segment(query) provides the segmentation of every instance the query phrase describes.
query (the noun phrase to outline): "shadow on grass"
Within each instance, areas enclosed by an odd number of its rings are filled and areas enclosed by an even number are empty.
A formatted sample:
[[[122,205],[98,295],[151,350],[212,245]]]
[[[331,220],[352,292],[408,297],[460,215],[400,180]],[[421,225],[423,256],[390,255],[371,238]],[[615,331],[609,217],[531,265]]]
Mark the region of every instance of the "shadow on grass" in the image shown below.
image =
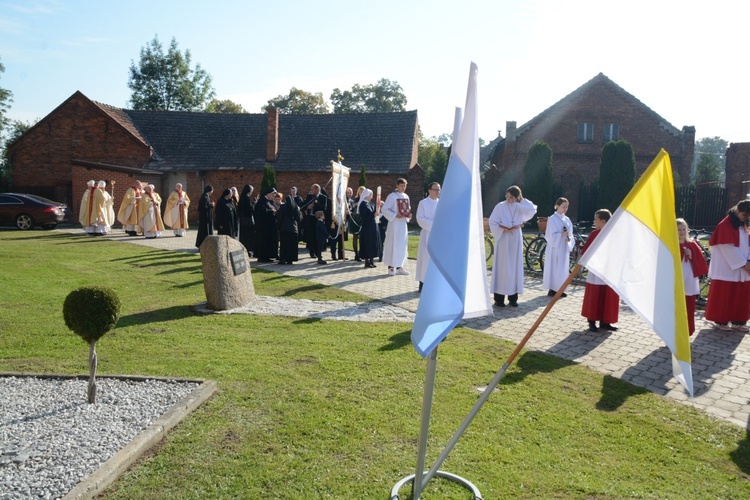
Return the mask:
[[[530,351],[523,354],[515,363],[517,369],[513,371],[508,371],[499,383],[507,385],[517,383],[522,381],[528,376],[538,373],[549,373],[572,365],[576,365],[577,363],[543,353]]]
[[[629,397],[639,395],[646,394],[650,392],[646,389],[636,386],[606,374],[603,379],[601,399],[596,404],[597,409],[603,411],[616,411]]]
[[[389,343],[383,346],[382,346],[377,350],[381,351],[390,351],[397,350],[407,345],[411,345],[411,330],[406,330],[393,335],[389,339]]]
[[[730,454],[732,461],[746,474],[750,474],[750,431],[748,431],[744,440],[740,441],[736,450],[732,451]]]
[[[173,286],[173,288],[180,289],[186,289],[195,286],[203,285],[204,284],[204,280],[202,278],[201,280],[197,280],[192,282],[188,282],[179,284]]]
[[[117,327],[128,327],[147,324],[149,323],[183,319],[188,317],[197,316],[198,314],[192,311],[190,306],[174,306],[166,308],[123,316],[121,316],[117,323]]]
[[[309,285],[302,286],[285,291],[282,295],[284,297],[293,297],[298,294],[310,291],[317,291],[329,288],[325,285],[319,284],[311,284]]]

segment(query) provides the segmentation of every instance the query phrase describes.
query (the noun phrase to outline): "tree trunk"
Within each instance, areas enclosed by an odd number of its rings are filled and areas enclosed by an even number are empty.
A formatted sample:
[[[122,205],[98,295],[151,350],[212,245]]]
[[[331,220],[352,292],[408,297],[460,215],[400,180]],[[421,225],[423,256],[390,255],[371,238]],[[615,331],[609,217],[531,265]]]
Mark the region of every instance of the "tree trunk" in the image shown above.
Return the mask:
[[[90,375],[88,387],[88,402],[92,404],[96,403],[96,382],[95,378],[97,366],[97,357],[95,349],[96,341],[92,341],[90,344],[89,365],[90,369]]]

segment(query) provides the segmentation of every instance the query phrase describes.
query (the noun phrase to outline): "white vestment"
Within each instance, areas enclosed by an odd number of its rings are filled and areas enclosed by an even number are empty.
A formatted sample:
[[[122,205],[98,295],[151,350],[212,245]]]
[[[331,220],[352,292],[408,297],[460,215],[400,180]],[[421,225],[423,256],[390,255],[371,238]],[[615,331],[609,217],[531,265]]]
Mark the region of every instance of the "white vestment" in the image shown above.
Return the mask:
[[[398,212],[398,205],[396,200],[401,199],[409,200],[408,195],[394,191],[388,195],[382,208],[381,213],[388,221],[388,225],[386,231],[386,236],[383,254],[383,261],[388,267],[403,268],[408,255],[408,218],[397,218]]]
[[[565,215],[556,212],[548,218],[545,234],[546,244],[544,255],[543,288],[547,290],[558,291],[569,275],[570,271],[569,263],[570,255],[575,243],[571,220]],[[567,228],[567,240],[562,233]]]
[[[520,203],[504,201],[496,205],[489,219],[489,225],[495,241],[495,250],[491,284],[491,292],[495,294],[507,295],[520,294],[524,293],[523,253],[522,232],[520,227],[506,232],[501,226],[508,228],[522,224],[532,218],[536,214],[537,206],[527,199],[523,199]]]
[[[437,206],[439,200],[428,197],[420,201],[416,215],[417,222],[421,229],[418,248],[418,253],[416,267],[415,280],[419,282],[424,282],[425,277],[430,258],[428,253],[427,246]]]

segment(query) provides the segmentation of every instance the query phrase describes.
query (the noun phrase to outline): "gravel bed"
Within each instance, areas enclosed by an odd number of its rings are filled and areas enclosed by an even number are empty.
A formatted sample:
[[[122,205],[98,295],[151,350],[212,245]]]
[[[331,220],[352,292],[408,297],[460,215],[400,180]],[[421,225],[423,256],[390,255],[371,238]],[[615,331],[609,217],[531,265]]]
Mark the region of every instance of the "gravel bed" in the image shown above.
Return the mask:
[[[87,404],[87,379],[75,379],[20,377],[0,377],[0,499],[61,498],[83,479],[92,473],[178,401],[200,385],[195,382],[148,380],[125,380],[110,378],[97,378],[97,404]]]

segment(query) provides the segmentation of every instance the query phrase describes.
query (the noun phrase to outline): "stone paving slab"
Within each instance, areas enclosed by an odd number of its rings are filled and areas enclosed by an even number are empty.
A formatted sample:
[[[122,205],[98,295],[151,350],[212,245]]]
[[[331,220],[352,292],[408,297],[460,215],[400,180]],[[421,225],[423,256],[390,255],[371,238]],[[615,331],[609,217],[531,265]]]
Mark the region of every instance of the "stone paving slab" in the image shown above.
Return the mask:
[[[617,332],[587,332],[587,321],[580,315],[584,286],[571,286],[567,291],[568,297],[559,300],[526,345],[527,349],[543,352],[586,365],[599,372],[613,376],[667,397],[699,408],[710,414],[745,428],[750,428],[750,336],[737,332],[720,332],[704,319],[701,310],[696,318],[696,333],[691,337],[695,397],[692,402],[671,374],[671,356],[668,349],[653,331],[626,305],[621,304]],[[253,260],[252,267],[262,268],[358,293],[413,313],[417,310],[419,295],[413,276],[416,261],[410,259],[405,267],[412,276],[389,276],[381,262],[376,269],[365,269],[362,263],[352,261],[329,261],[329,265],[319,266],[301,249],[299,262],[293,265],[259,264]],[[519,299],[519,307],[494,307],[494,317],[467,319],[461,325],[496,337],[515,342],[519,342],[549,302],[539,277],[527,276],[525,282],[526,291]],[[195,253],[195,231],[190,230],[185,238],[177,238],[168,233],[164,237],[148,240],[142,237],[130,237],[116,229],[112,235],[91,238],[120,241],[168,250]],[[402,317],[397,313],[394,320],[412,322],[414,317],[404,312]],[[81,229],[67,229],[71,233],[85,235]]]

